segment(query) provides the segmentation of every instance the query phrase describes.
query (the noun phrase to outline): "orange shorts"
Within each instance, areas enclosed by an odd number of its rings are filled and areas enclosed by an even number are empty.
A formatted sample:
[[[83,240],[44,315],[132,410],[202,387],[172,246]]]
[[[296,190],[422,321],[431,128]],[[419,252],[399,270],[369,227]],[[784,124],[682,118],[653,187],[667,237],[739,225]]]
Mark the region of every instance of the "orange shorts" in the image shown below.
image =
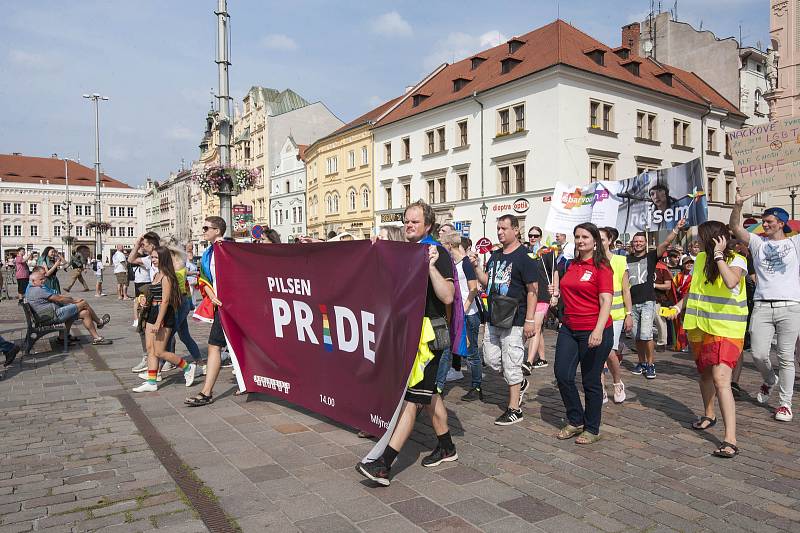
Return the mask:
[[[736,339],[711,335],[699,329],[687,330],[687,335],[695,360],[698,371],[702,373],[709,367],[720,364],[725,364],[731,368],[735,368],[743,349],[744,339]]]

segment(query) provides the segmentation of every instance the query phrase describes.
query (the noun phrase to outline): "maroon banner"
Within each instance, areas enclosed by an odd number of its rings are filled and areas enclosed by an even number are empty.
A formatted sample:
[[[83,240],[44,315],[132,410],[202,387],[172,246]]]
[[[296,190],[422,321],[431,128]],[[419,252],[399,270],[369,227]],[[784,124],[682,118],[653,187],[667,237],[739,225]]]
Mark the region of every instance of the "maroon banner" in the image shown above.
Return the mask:
[[[403,394],[417,350],[424,311],[428,272],[427,247],[416,244],[382,241],[354,241],[350,242],[301,244],[258,244],[223,242],[215,249],[217,293],[223,303],[220,314],[225,334],[238,366],[245,389],[278,397],[374,435],[381,435],[388,426]]]

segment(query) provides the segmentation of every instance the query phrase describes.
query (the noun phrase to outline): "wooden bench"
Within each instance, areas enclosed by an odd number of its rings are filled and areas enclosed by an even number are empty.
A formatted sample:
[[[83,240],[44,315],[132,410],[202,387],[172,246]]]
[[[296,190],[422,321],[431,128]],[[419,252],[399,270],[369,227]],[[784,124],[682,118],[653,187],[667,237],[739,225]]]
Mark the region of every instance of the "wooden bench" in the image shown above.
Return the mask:
[[[63,333],[64,343],[64,353],[68,352],[69,332],[64,323],[46,322],[41,321],[28,303],[23,302],[22,306],[25,314],[27,325],[26,337],[22,347],[22,351],[25,356],[29,355],[36,341],[51,333]]]

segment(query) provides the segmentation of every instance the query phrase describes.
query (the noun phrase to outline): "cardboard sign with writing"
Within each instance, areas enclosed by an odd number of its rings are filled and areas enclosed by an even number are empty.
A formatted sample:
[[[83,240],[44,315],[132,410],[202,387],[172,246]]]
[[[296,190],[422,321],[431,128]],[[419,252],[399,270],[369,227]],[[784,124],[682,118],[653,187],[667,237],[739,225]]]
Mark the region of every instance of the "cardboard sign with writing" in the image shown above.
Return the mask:
[[[756,193],[760,191],[780,189],[800,185],[800,117],[779,120],[738,130],[728,134],[735,170],[737,184],[744,195]]]

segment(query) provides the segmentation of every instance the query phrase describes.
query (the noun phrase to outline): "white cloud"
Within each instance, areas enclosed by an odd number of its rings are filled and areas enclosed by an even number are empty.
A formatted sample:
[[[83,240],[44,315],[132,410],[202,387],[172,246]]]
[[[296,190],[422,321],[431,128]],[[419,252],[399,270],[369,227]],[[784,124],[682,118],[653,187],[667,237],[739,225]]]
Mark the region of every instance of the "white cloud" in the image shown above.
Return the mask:
[[[367,101],[367,105],[371,108],[373,108],[377,107],[386,101],[387,100],[376,95],[374,95],[369,97]]]
[[[297,50],[297,43],[290,37],[284,34],[270,34],[261,39],[261,45],[269,49],[290,51],[289,50]]]
[[[380,16],[373,21],[373,26],[372,31],[377,34],[384,35],[409,36],[413,34],[412,26],[396,11],[391,11]]]
[[[423,61],[425,69],[429,71],[445,62],[451,63],[465,58],[479,51],[493,47],[507,41],[507,37],[497,30],[491,30],[477,36],[459,32],[449,33],[446,37],[435,43],[433,48]]]
[[[175,126],[167,131],[164,136],[168,139],[173,140],[190,140],[198,138],[202,134],[196,131],[186,127],[182,126]]]
[[[49,57],[43,54],[28,52],[17,49],[11,49],[8,54],[9,60],[14,64],[21,66],[30,68],[43,69],[49,68],[54,65]]]

